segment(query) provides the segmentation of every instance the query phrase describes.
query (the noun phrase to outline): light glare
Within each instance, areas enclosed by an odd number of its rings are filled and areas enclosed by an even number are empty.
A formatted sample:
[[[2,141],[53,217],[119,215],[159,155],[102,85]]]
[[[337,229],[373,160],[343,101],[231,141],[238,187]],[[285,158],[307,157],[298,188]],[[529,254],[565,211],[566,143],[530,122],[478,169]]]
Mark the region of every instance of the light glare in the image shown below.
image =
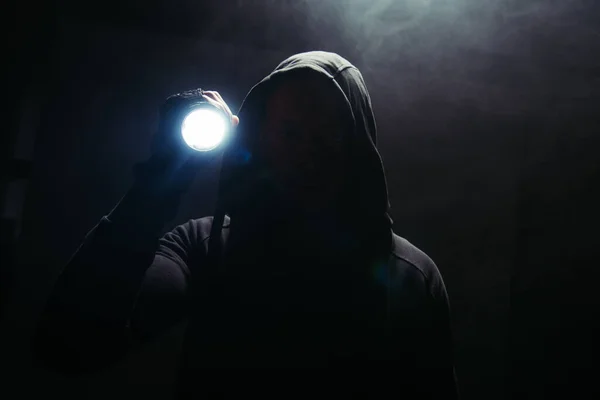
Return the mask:
[[[183,138],[187,145],[193,149],[199,151],[209,151],[215,149],[221,143],[225,136],[227,129],[227,122],[222,114],[218,111],[207,109],[198,109],[191,112],[184,118],[181,129]]]

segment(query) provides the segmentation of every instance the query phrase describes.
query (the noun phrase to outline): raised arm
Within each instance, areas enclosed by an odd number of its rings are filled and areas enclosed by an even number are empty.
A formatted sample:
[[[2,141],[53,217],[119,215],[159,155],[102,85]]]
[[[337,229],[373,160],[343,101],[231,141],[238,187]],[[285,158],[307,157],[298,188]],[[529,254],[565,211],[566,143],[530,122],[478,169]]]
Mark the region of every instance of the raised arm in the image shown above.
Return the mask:
[[[201,264],[206,247],[204,241],[210,230],[209,219],[194,220],[182,225],[159,239],[164,224],[175,216],[181,196],[186,191],[199,169],[218,154],[200,154],[186,148],[178,137],[178,119],[191,102],[203,99],[226,113],[235,127],[239,121],[218,93],[193,90],[169,97],[161,109],[159,128],[153,143],[153,156],[146,162],[136,165],[134,185],[113,211],[90,232],[60,275],[41,318],[35,337],[34,347],[37,359],[48,365],[72,372],[96,370],[113,362],[124,354],[133,340],[153,336],[178,322],[186,314],[186,297],[190,274],[189,266]]]
[[[117,208],[88,233],[83,243],[63,270],[58,278],[38,326],[35,341],[35,350],[38,360],[49,366],[69,372],[82,372],[101,368],[123,356],[133,340],[153,336],[175,324],[186,314],[186,291],[190,274],[188,266],[202,251],[198,221],[191,221],[176,228],[159,239],[158,227],[162,226],[161,217],[147,207],[152,201],[146,192],[144,202],[133,197],[142,196],[142,192],[131,191],[123,200]],[[145,208],[147,217],[143,222],[135,218]]]

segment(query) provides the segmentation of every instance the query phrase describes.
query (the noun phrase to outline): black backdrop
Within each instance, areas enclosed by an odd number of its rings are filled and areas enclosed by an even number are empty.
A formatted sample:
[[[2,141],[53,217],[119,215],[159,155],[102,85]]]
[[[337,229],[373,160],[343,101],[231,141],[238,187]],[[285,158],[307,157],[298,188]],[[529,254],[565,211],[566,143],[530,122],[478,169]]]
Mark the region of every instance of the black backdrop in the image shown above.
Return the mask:
[[[591,2],[531,2],[531,8],[511,1],[477,3],[441,1],[437,12],[432,4],[405,27],[391,15],[386,33],[364,24],[358,34],[348,26],[353,18],[318,19],[317,2],[303,1],[304,7],[288,8],[271,1],[205,7],[202,30],[182,14],[196,7],[189,1],[179,14],[155,1],[136,8],[134,2],[90,12],[63,2],[28,16],[26,7],[17,8],[16,31],[22,33],[10,84],[20,100],[12,108],[15,144],[11,155],[31,160],[31,175],[22,198],[8,190],[7,204],[23,203],[15,219],[20,227],[16,262],[7,268],[8,296],[3,308],[3,357],[17,378],[29,381],[22,395],[43,387],[46,392],[87,398],[124,397],[164,398],[170,391],[181,327],[133,353],[129,360],[98,376],[73,379],[30,368],[28,345],[35,319],[55,277],[87,231],[117,202],[131,182],[130,165],[147,157],[151,131],[155,128],[157,106],[169,94],[193,87],[216,89],[236,110],[248,89],[290,53],[315,49],[337,51],[360,67],[371,92],[379,130],[379,146],[386,167],[396,232],[426,251],[437,263],[445,279],[453,308],[458,375],[464,397],[493,399],[518,394],[529,398],[553,392],[556,387],[579,389],[593,369],[597,298],[595,292],[598,156],[600,66],[594,55],[600,51],[600,37],[593,22],[598,13]],[[202,172],[173,224],[212,213],[216,168]],[[329,13],[344,2],[327,2]]]

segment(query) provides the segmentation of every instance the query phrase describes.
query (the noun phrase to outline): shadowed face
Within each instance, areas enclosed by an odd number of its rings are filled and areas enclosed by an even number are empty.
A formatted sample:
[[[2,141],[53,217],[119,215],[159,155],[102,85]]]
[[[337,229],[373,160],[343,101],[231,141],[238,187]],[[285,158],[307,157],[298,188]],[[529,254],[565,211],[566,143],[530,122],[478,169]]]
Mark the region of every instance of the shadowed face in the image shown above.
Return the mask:
[[[352,125],[342,96],[332,82],[327,82],[325,77],[302,76],[279,84],[267,101],[265,122],[261,136],[261,146],[265,152],[277,186],[286,197],[307,211],[313,211],[334,207],[340,196],[346,178],[347,162],[347,140]]]

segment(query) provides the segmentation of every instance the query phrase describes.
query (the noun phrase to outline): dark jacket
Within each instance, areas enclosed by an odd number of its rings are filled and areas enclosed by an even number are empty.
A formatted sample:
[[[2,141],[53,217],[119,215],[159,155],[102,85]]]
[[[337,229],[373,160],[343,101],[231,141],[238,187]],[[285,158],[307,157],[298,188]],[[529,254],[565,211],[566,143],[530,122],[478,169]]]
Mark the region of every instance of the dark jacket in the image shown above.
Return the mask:
[[[201,368],[224,366],[270,367],[325,366],[341,368],[378,367],[400,371],[393,379],[423,397],[451,399],[456,397],[448,298],[441,275],[431,258],[392,231],[384,170],[376,146],[376,125],[367,89],[359,70],[337,54],[310,51],[290,57],[250,91],[239,113],[241,123],[234,141],[225,155],[215,216],[191,220],[160,237],[160,230],[176,209],[181,193],[153,159],[138,168],[136,184],[110,214],[91,231],[61,274],[38,329],[36,349],[40,359],[68,371],[98,370],[122,356],[133,342],[154,337],[188,316],[181,385],[187,393],[192,390]],[[293,212],[272,195],[255,145],[265,100],[280,80],[292,77],[294,73],[308,73],[339,89],[340,98],[347,106],[354,130],[348,132],[352,161],[352,180],[347,187],[347,203],[340,206],[339,216],[308,222],[294,219]]]

